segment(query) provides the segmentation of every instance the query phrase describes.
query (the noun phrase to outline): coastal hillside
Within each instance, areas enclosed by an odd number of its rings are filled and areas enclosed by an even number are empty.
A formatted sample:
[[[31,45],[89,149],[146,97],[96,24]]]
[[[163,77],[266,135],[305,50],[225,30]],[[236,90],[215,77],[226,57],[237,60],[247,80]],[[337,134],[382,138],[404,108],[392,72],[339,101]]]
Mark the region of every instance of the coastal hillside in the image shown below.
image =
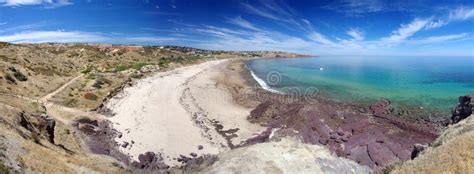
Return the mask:
[[[125,172],[131,169],[127,165],[118,160],[120,152],[109,152],[106,146],[114,144],[103,144],[95,149],[89,147],[86,143],[92,139],[90,135],[106,135],[101,140],[116,134],[101,126],[108,126],[102,122],[107,120],[106,116],[100,113],[92,111],[100,107],[105,100],[133,81],[158,71],[166,71],[182,66],[212,60],[230,58],[281,57],[296,57],[302,55],[280,52],[240,52],[214,51],[172,46],[141,46],[78,44],[20,44],[0,43],[0,173],[16,172],[23,173],[56,173]]]
[[[414,120],[400,116],[403,110],[396,110],[389,100],[381,100],[368,106],[327,100],[316,96],[310,100],[303,100],[294,96],[272,93],[259,87],[244,64],[246,60],[256,58],[275,58],[304,56],[298,54],[279,52],[241,52],[213,51],[171,46],[144,46],[65,44],[16,44],[2,43],[0,50],[0,85],[0,173],[129,173],[152,172],[191,173],[198,172],[221,173],[261,172],[272,173],[305,173],[310,172],[333,173],[369,173],[373,171],[389,171],[403,173],[416,171],[435,172],[443,168],[455,172],[471,171],[473,124],[471,95],[461,97],[459,106],[453,112],[452,125],[445,129],[441,124],[422,119]],[[426,150],[418,149],[430,144]]]
[[[474,94],[463,96],[459,98],[460,103],[453,112],[453,120],[454,124],[448,126],[439,137],[424,150],[421,151],[414,160],[408,161],[399,166],[394,167],[393,173],[415,173],[414,170],[418,173],[437,173],[441,171],[444,173],[469,173],[474,171],[474,152],[471,150],[474,149],[474,115],[470,115],[474,112]]]

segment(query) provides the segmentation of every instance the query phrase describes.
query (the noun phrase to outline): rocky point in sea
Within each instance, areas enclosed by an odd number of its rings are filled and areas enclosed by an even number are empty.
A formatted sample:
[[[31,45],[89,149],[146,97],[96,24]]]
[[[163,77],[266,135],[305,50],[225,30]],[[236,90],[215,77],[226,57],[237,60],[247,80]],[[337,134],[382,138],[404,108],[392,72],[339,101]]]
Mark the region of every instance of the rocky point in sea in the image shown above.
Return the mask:
[[[472,114],[473,112],[474,114],[474,94],[467,94],[469,95],[460,96],[459,98],[459,102],[458,106],[455,107],[452,112],[451,123],[453,124],[457,123],[462,120],[466,118]]]

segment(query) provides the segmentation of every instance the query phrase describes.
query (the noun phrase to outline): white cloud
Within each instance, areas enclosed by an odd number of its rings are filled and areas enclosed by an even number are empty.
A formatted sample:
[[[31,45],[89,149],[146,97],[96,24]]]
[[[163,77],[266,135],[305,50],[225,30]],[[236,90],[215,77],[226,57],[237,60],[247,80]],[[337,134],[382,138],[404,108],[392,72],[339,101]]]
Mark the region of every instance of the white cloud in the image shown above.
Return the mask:
[[[0,22],[0,27],[2,25],[6,25],[8,23],[6,22]]]
[[[44,5],[45,8],[55,8],[63,6],[71,5],[73,3],[68,0],[0,0],[0,4],[4,6],[13,6],[32,5]]]
[[[151,36],[144,36],[142,37],[128,37],[123,39],[125,40],[135,42],[154,42],[156,43],[168,41],[175,41],[178,39],[176,38],[167,37]]]
[[[474,19],[474,8],[458,7],[458,8],[454,10],[449,13],[449,19],[452,20],[457,21],[455,20],[461,21],[465,20]]]
[[[425,28],[429,30],[430,29],[432,29],[439,28],[448,24],[448,21],[440,19],[439,20],[433,21],[431,21],[427,24],[426,24]]]
[[[344,13],[349,16],[360,16],[366,13],[378,12],[383,10],[386,8],[386,4],[383,1],[379,0],[337,0],[339,1],[334,1],[328,5],[324,6],[324,8],[338,12],[343,13]]]
[[[43,0],[4,0],[0,1],[1,4],[2,2],[4,6],[12,6],[29,5],[37,5],[43,3]]]
[[[251,13],[264,17],[271,19],[277,20],[281,20],[280,18],[273,14],[273,13],[262,10],[255,7],[249,4],[243,3],[242,2],[242,6],[246,9]]]
[[[451,10],[447,16],[441,19],[435,20],[430,21],[426,26],[425,28],[429,30],[429,29],[433,29],[442,27],[452,22],[459,21],[464,21],[472,19],[474,19],[474,8],[462,7],[462,6],[455,9]]]
[[[309,35],[309,39],[311,39],[311,40],[327,46],[335,46],[336,44],[328,39],[327,40],[326,36],[322,35],[323,34],[316,32],[314,32]]]
[[[383,38],[380,40],[390,43],[398,43],[402,42],[416,33],[422,29],[428,24],[429,20],[423,19],[416,19],[414,20],[408,24],[402,24],[397,30],[393,31],[391,35],[388,37]]]
[[[353,40],[358,41],[364,40],[364,35],[360,30],[352,28],[352,30],[351,28],[348,32],[347,30],[347,34],[353,38]]]
[[[255,6],[248,3],[241,3],[241,4],[247,12],[253,14],[266,18],[270,19],[279,24],[285,26],[289,29],[299,29],[305,31],[311,31],[311,26],[308,20],[304,19],[305,18],[298,17],[297,12],[288,5],[281,1],[276,2],[275,0],[260,1],[260,6]]]
[[[108,38],[100,34],[74,31],[73,32],[59,31],[25,31],[27,32],[22,32],[9,35],[0,35],[0,41],[16,43],[35,43],[56,42],[60,43],[75,42],[95,42],[104,41],[108,39]]]
[[[237,17],[232,19],[227,20],[231,23],[239,26],[244,28],[256,31],[261,31],[260,29],[256,27],[251,23],[248,21],[244,19],[240,16]]]
[[[306,19],[302,19],[303,22],[308,25],[311,25],[311,22],[310,21]]]
[[[449,41],[463,39],[467,37],[469,35],[466,33],[459,33],[461,34],[457,34],[438,36],[433,36],[421,39],[409,41],[408,43],[417,44],[431,44],[436,43]]]

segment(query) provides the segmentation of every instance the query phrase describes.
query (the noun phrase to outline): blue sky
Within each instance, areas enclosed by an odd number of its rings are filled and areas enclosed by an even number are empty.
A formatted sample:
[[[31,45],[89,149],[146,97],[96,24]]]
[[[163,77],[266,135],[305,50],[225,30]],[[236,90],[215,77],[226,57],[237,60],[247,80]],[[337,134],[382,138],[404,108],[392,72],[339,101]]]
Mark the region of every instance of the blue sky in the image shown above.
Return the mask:
[[[19,43],[62,42],[80,42],[126,44],[167,45],[177,45],[220,50],[278,50],[320,55],[465,55],[474,56],[474,0],[438,0],[434,1],[416,0],[389,1],[385,0],[337,0],[333,1],[297,0],[292,1],[274,0],[256,0],[250,1],[222,0],[53,0],[0,0],[0,41]]]

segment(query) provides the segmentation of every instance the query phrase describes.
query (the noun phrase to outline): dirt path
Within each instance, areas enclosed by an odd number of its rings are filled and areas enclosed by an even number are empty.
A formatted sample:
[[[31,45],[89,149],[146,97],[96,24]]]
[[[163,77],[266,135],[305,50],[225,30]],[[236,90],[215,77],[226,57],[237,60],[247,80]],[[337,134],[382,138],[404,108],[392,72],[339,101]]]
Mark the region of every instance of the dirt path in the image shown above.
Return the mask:
[[[54,91],[38,99],[16,94],[0,93],[1,95],[5,95],[15,97],[27,101],[31,102],[38,103],[45,107],[47,114],[54,116],[58,120],[66,124],[70,123],[72,119],[73,121],[77,117],[83,117],[83,116],[96,119],[105,119],[105,116],[95,112],[86,111],[79,109],[63,106],[49,101],[53,96],[59,93],[67,87],[85,75],[81,74],[81,75],[77,76],[70,80]]]
[[[77,80],[84,76],[84,74],[82,74],[72,79],[54,91],[46,95],[41,98],[40,97],[40,102],[44,103],[46,102],[55,95],[63,90],[68,86],[73,83]]]

